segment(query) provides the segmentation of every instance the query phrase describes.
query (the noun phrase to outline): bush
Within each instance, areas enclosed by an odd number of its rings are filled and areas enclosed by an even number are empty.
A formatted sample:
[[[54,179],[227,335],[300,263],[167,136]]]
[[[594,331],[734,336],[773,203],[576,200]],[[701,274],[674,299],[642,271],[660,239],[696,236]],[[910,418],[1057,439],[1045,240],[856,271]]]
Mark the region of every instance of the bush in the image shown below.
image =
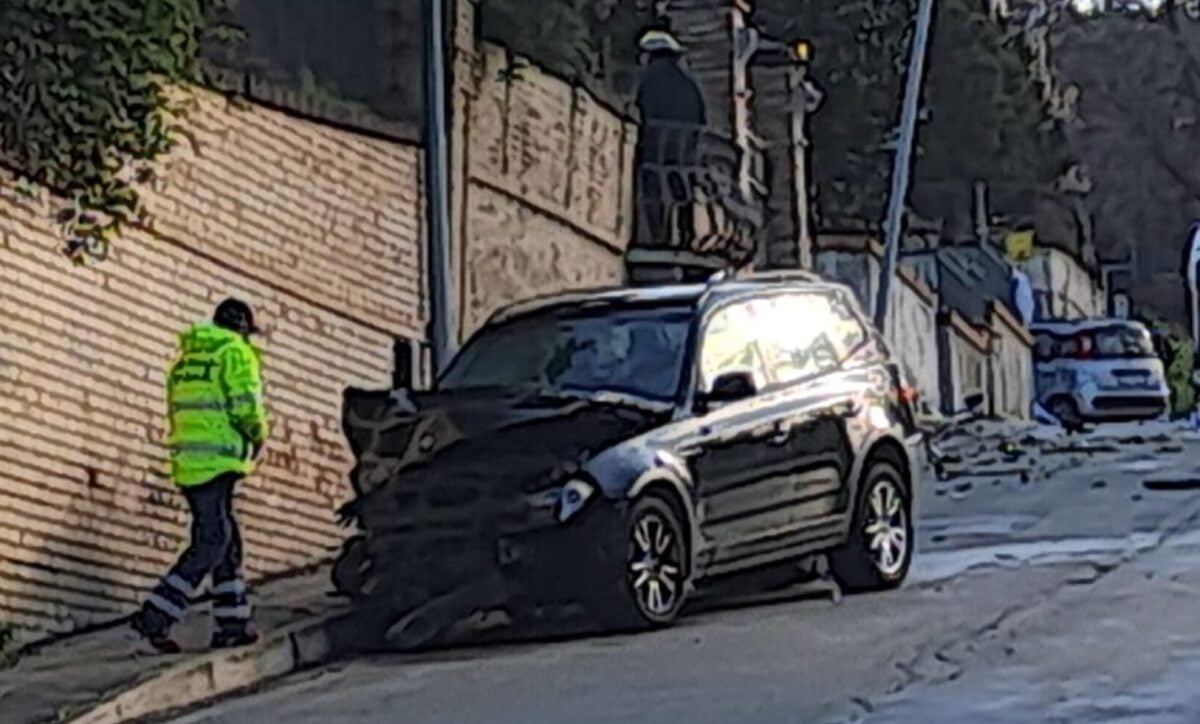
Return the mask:
[[[1167,381],[1171,394],[1171,412],[1177,416],[1190,415],[1195,408],[1196,396],[1192,379],[1194,368],[1194,349],[1190,336],[1177,325],[1168,322],[1156,316],[1148,315],[1144,320],[1154,337],[1156,350],[1165,368]]]
[[[6,668],[14,664],[17,659],[17,653],[14,644],[15,638],[12,629],[0,625],[0,669]]]
[[[18,176],[17,192],[30,193],[33,184],[47,187],[70,200],[58,216],[68,240],[65,250],[76,262],[103,257],[124,223],[144,217],[134,184],[152,175],[147,162],[169,151],[176,142],[176,126],[183,108],[171,103],[167,91],[171,86],[199,81],[197,57],[201,43],[210,36],[225,38],[232,32],[214,19],[227,0],[4,0],[0,5],[0,165]]]

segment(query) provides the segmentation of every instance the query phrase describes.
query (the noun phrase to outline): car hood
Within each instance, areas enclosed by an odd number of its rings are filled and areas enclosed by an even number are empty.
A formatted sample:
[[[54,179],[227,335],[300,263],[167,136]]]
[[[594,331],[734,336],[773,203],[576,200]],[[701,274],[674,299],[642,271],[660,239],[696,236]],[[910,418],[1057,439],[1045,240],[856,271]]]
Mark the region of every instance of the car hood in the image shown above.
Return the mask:
[[[351,478],[360,499],[391,485],[442,483],[465,480],[485,480],[489,490],[536,492],[562,481],[598,452],[667,421],[672,407],[614,395],[577,395],[522,392],[379,393],[348,390],[344,407],[344,428],[357,464]]]

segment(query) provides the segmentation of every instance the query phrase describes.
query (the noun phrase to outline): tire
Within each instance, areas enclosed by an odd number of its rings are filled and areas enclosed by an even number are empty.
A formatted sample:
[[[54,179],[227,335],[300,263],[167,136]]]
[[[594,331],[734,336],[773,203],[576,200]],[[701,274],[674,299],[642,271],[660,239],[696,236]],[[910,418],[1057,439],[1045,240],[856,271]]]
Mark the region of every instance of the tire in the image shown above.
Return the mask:
[[[1069,430],[1076,429],[1081,425],[1082,421],[1081,415],[1077,404],[1071,397],[1065,396],[1061,396],[1051,399],[1048,410],[1054,417],[1058,419],[1063,427]]]
[[[370,571],[370,562],[367,557],[366,542],[362,536],[358,536],[345,543],[333,566],[331,576],[334,587],[337,592],[354,600],[360,599]]]
[[[619,532],[621,537],[607,575],[606,593],[593,607],[597,619],[604,628],[614,630],[640,630],[667,626],[674,622],[686,601],[689,545],[680,516],[676,509],[660,497],[649,495],[638,499],[630,506]]]
[[[907,576],[912,561],[914,544],[912,506],[910,488],[897,467],[884,459],[870,462],[865,473],[856,506],[852,528],[847,542],[830,554],[830,570],[843,587],[852,593],[898,588]],[[879,541],[875,536],[887,536]]]

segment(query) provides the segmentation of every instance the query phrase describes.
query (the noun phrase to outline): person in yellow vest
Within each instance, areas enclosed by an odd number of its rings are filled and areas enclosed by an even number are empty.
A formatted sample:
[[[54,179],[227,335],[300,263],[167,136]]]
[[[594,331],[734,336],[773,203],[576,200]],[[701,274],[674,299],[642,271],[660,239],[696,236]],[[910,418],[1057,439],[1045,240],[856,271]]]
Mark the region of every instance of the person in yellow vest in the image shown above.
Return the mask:
[[[259,639],[253,628],[252,611],[242,572],[243,546],[232,504],[237,483],[250,474],[269,433],[263,398],[260,355],[249,339],[256,331],[252,311],[246,303],[230,298],[218,305],[212,323],[197,324],[180,336],[180,353],[167,374],[166,387],[169,415],[167,446],[170,450],[172,478],[187,501],[192,517],[190,545],[152,591],[132,621],[132,628],[161,653],[177,653],[180,647],[169,637],[172,626],[181,619],[205,578],[212,576],[214,630],[212,647],[221,648],[250,645]]]

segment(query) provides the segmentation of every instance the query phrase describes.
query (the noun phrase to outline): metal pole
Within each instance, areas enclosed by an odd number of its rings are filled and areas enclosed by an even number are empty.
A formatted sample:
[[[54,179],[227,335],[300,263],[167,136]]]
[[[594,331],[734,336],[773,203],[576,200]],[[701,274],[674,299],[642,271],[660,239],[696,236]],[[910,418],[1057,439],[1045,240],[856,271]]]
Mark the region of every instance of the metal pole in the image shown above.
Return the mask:
[[[424,56],[424,141],[426,209],[427,213],[430,334],[433,357],[432,365],[435,376],[443,371],[453,355],[455,346],[455,308],[453,276],[449,175],[449,134],[447,106],[447,85],[445,40],[445,10],[443,0],[423,0]]]
[[[933,0],[918,0],[915,35],[911,51],[900,123],[900,136],[894,160],[892,186],[885,225],[885,259],[881,270],[874,312],[874,322],[882,333],[885,326],[890,289],[898,257],[904,210],[908,189],[911,163],[927,45],[933,10]]]
[[[811,102],[808,91],[808,66],[806,61],[793,67],[790,74],[791,91],[794,95],[792,105],[793,113],[792,124],[793,163],[796,169],[793,190],[796,202],[797,237],[799,241],[799,250],[797,257],[800,268],[811,269],[815,266],[812,256],[811,219],[808,195],[809,191],[809,155],[808,122],[809,106]]]
[[[1200,349],[1200,291],[1198,287],[1200,281],[1197,277],[1197,264],[1200,259],[1200,220],[1195,220],[1191,225],[1184,256],[1186,267],[1183,271],[1187,288],[1188,309],[1193,348]],[[1136,272],[1141,270],[1138,265],[1137,246],[1134,245],[1131,250]]]

